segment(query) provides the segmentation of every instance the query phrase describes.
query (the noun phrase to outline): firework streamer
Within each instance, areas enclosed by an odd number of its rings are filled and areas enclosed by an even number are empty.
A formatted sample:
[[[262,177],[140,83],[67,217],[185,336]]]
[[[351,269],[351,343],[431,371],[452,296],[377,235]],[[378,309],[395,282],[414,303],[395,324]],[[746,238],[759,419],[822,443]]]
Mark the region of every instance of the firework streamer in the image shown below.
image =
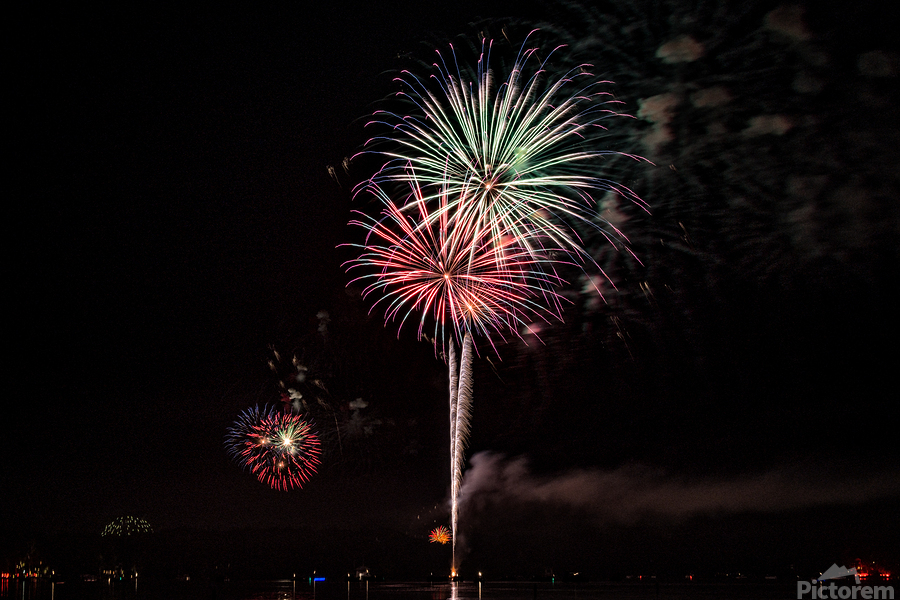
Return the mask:
[[[611,282],[584,247],[578,229],[588,226],[616,248],[630,253],[625,235],[612,223],[599,217],[596,194],[621,196],[646,210],[644,202],[626,187],[601,176],[603,160],[622,156],[644,160],[602,147],[605,120],[622,115],[615,110],[617,103],[583,64],[554,76],[547,57],[541,59],[527,38],[505,80],[497,86],[489,63],[493,43],[483,39],[475,72],[462,70],[452,46],[450,62],[439,51],[431,79],[424,80],[405,70],[398,98],[407,102],[408,114],[386,110],[377,112],[370,125],[387,127],[385,134],[372,137],[364,151],[388,159],[374,176],[356,186],[354,194],[371,193],[383,206],[381,215],[351,222],[369,230],[360,256],[347,267],[375,267],[364,293],[379,292],[386,307],[386,321],[397,319],[402,327],[413,312],[419,312],[418,335],[423,338],[427,318],[433,318],[436,350],[443,345],[450,372],[451,500],[454,572],[457,566],[458,498],[466,443],[471,421],[473,334],[482,334],[493,345],[492,335],[529,329],[531,315],[561,318],[561,297],[554,291],[565,282],[556,267],[565,263],[583,270],[598,271]]]
[[[451,383],[450,408],[451,454],[451,519],[453,556],[455,557],[458,519],[459,496],[461,487],[465,449],[470,430],[472,401],[473,396],[472,355],[474,349],[472,335],[467,332],[463,339],[459,364],[457,364],[455,344],[450,343],[450,362],[449,366]]]
[[[421,312],[417,327],[419,338],[424,337],[427,318],[433,319],[436,350],[442,344],[449,362],[450,402],[451,510],[454,547],[458,525],[458,499],[467,439],[470,428],[473,391],[472,368],[474,349],[473,332],[479,332],[490,341],[493,334],[503,336],[509,331],[516,332],[536,318],[546,321],[561,318],[561,298],[554,290],[564,283],[554,269],[555,262],[521,245],[519,237],[501,229],[497,235],[485,228],[467,227],[461,219],[452,219],[444,208],[451,201],[445,193],[434,217],[419,186],[413,180],[411,195],[415,200],[415,213],[411,214],[379,188],[374,188],[384,207],[378,218],[364,216],[352,223],[367,229],[367,237],[360,256],[347,264],[347,270],[361,268],[369,271],[353,281],[369,281],[363,295],[379,292],[380,296],[373,307],[386,303],[386,320],[399,320],[402,327],[415,311]],[[466,202],[464,189],[460,205]],[[462,348],[457,352],[457,339]]]
[[[458,465],[456,461],[458,393],[459,389],[459,372],[456,345],[451,339],[449,346],[449,379],[450,383],[449,406],[450,450],[451,503],[450,507],[451,515],[451,529],[454,533],[453,540],[453,554],[455,557],[455,550],[458,512],[457,507],[457,501],[459,485],[459,478],[457,474]]]

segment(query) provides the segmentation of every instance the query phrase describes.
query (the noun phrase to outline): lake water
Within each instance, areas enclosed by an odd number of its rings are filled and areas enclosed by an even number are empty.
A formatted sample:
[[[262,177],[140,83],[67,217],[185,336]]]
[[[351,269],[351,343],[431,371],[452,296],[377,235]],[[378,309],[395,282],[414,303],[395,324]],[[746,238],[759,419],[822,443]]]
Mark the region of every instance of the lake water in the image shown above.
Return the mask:
[[[448,584],[335,581],[320,582],[310,586],[306,581],[225,582],[214,585],[195,582],[141,582],[136,590],[131,586],[111,586],[104,582],[51,584],[47,582],[12,582],[0,589],[0,598],[23,600],[319,600],[611,600],[791,600],[796,598],[796,582],[758,581],[659,583],[561,583],[497,582]]]

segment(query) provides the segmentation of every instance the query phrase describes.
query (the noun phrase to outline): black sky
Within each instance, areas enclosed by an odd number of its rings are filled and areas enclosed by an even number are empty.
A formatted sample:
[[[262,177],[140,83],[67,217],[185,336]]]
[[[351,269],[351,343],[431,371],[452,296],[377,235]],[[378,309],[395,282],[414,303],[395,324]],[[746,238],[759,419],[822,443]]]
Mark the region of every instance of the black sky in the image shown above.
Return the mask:
[[[405,3],[388,10],[373,3],[233,9],[58,9],[32,12],[15,22],[13,142],[10,235],[14,308],[8,321],[13,341],[5,422],[1,530],[45,534],[98,531],[117,515],[137,514],[161,530],[187,526],[212,531],[262,527],[387,527],[423,539],[432,521],[443,523],[446,491],[445,370],[429,347],[365,317],[367,304],[346,291],[342,264],[351,202],[347,188],[330,179],[325,168],[352,154],[363,139],[359,121],[391,87],[389,71],[434,35],[465,33],[477,16],[551,17],[541,9],[516,3]],[[546,335],[546,345],[502,347],[503,360],[479,360],[471,453],[491,451],[530,458],[533,474],[547,484],[577,468],[587,481],[606,473],[621,485],[671,478],[689,487],[721,483],[723,496],[760,493],[747,482],[785,469],[802,495],[869,484],[880,475],[870,496],[767,508],[702,509],[658,522],[641,529],[597,514],[589,505],[509,508],[496,522],[515,529],[547,510],[566,524],[551,533],[538,526],[523,537],[529,543],[598,531],[632,549],[663,539],[660,558],[677,548],[672,532],[692,531],[709,554],[720,544],[753,545],[753,553],[776,543],[783,525],[794,545],[778,557],[883,552],[897,532],[896,347],[897,182],[889,177],[867,209],[886,216],[879,241],[843,262],[798,262],[775,278],[741,277],[741,265],[715,270],[679,262],[681,289],[616,330],[606,313],[579,314]],[[287,354],[316,340],[319,310],[329,311],[336,390],[366,395],[377,433],[339,455],[326,456],[322,475],[301,491],[276,494],[231,463],[222,446],[226,428],[243,408],[277,399],[276,381],[266,365],[272,345]],[[847,25],[849,54],[864,52],[866,20]],[[860,522],[833,533],[814,527],[819,518]],[[486,528],[496,507],[486,500],[472,520]],[[897,103],[895,74],[874,91]],[[468,534],[476,553],[504,540]],[[896,132],[896,103],[884,121],[887,130]],[[858,19],[880,16],[863,8]]]

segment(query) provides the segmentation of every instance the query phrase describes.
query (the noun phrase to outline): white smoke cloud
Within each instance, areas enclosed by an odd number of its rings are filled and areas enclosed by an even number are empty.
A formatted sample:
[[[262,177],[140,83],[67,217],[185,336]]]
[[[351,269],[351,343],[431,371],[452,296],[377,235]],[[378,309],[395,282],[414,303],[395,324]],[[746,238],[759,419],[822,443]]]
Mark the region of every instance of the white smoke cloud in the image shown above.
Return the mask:
[[[623,467],[615,470],[577,469],[552,477],[533,474],[524,458],[508,458],[490,453],[478,453],[471,458],[471,468],[466,471],[461,490],[460,509],[463,515],[488,505],[516,507],[531,504],[541,504],[581,511],[599,523],[631,523],[647,518],[679,519],[702,515],[785,511],[815,506],[858,504],[883,498],[900,497],[900,472],[857,476],[818,470],[814,473],[796,466],[731,478],[690,478],[673,476],[660,471],[639,467]]]

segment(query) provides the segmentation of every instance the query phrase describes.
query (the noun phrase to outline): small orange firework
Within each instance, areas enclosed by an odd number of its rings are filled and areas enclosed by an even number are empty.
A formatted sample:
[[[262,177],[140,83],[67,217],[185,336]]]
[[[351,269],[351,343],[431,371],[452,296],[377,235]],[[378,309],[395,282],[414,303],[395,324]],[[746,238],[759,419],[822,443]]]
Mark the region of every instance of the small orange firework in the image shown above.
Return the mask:
[[[449,530],[444,526],[440,526],[431,531],[429,538],[430,542],[433,543],[448,544],[451,540],[451,535]]]

